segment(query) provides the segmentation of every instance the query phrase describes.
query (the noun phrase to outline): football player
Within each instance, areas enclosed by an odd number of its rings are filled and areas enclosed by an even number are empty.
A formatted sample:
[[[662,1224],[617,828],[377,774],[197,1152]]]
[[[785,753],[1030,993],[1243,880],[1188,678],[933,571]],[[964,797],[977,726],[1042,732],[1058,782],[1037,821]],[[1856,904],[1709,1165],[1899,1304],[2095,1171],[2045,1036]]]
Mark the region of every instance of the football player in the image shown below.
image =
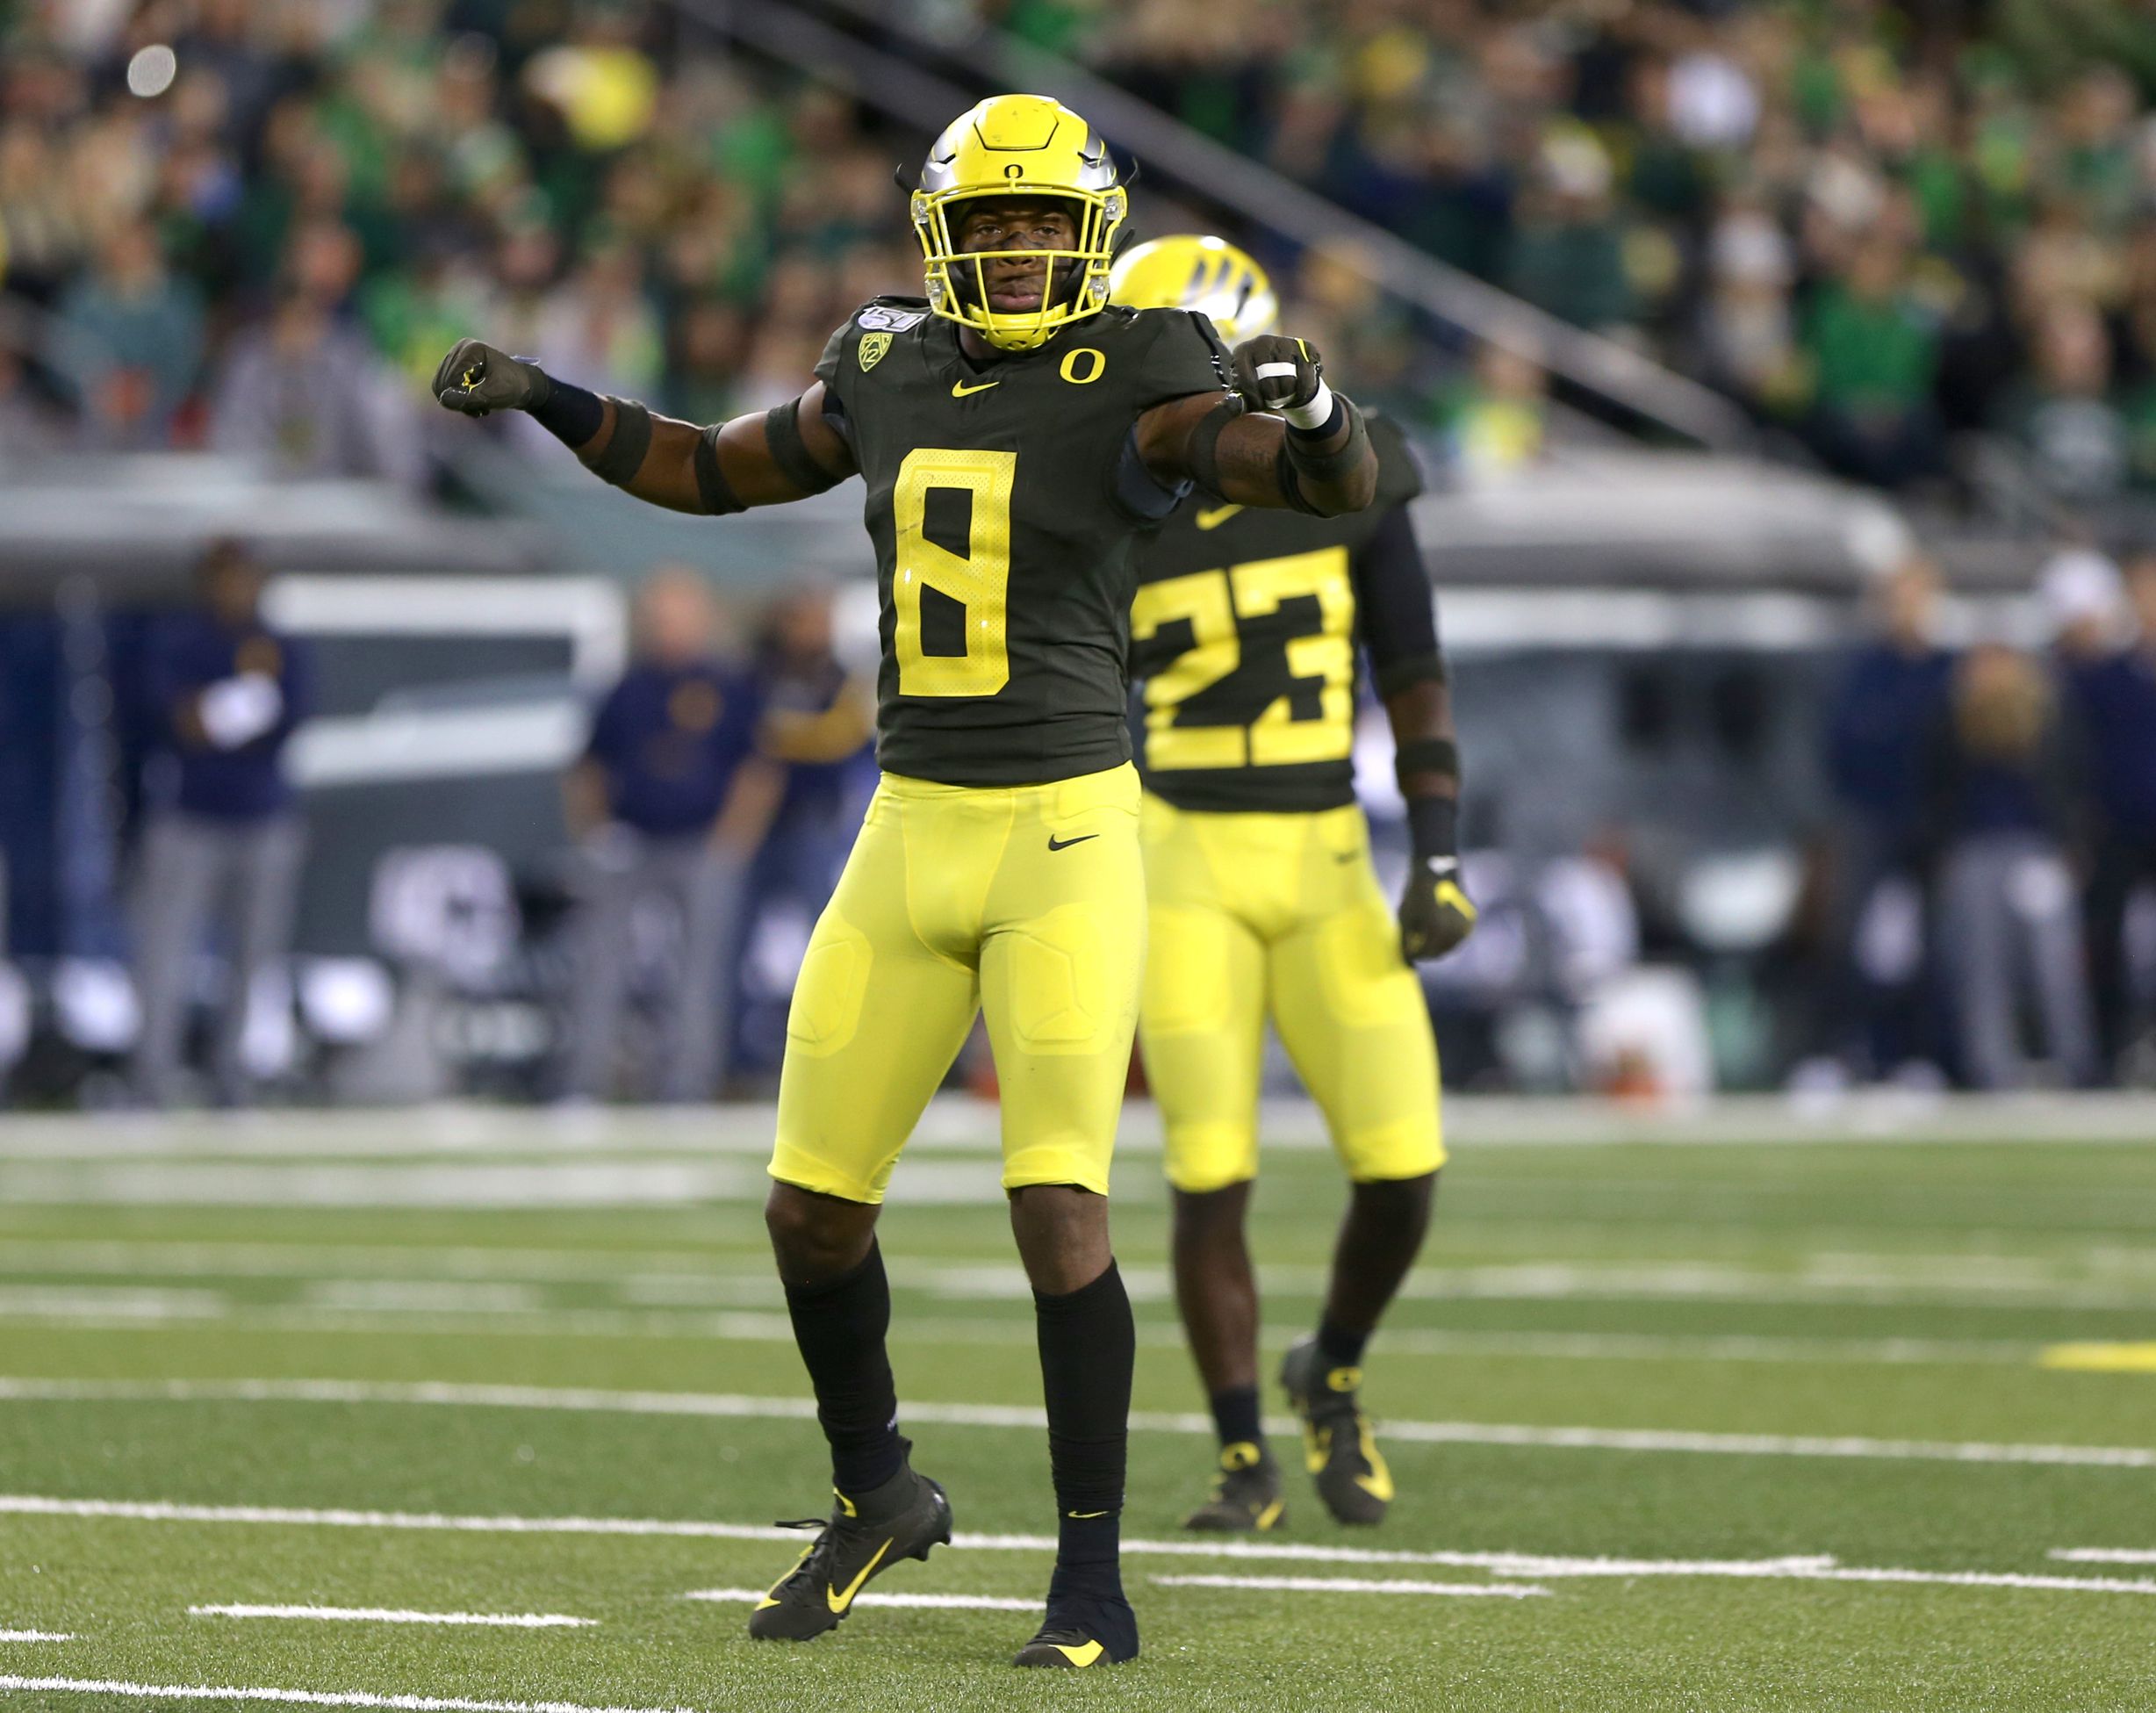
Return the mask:
[[[1133,1657],[1138,1630],[1120,1584],[1118,1547],[1134,1338],[1128,1299],[1110,1252],[1105,1191],[1139,997],[1146,916],[1125,702],[1132,540],[1196,485],[1228,503],[1337,515],[1369,503],[1378,471],[1360,412],[1325,385],[1317,353],[1292,338],[1253,340],[1231,357],[1199,314],[1109,307],[1108,271],[1128,197],[1106,146],[1082,119],[1045,97],[992,97],[958,119],[932,146],[909,207],[924,259],[926,297],[878,299],[834,333],[800,399],[708,428],[659,417],[636,402],[595,397],[501,351],[467,340],[444,360],[435,390],[455,410],[528,409],[599,476],[654,504],[714,515],[808,497],[859,473],[880,581],[880,786],[834,897],[816,927],[791,1006],[766,1217],[791,1316],[834,1461],[835,1508],[810,1545],[752,1614],[753,1636],[806,1639],[837,1624],[873,1576],[951,1537],[945,1492],[910,1466],[885,1346],[890,1302],[875,1221],[896,1157],[980,1011],[985,1013],[1002,1091],[1003,1174],[1016,1241],[1035,1293],[1060,1544],[1042,1627],[1017,1663],[1074,1667]]]
[[[1370,416],[1379,491],[1367,510],[1327,518],[1259,511],[1207,485],[1141,543],[1132,620],[1133,677],[1144,680],[1141,836],[1150,900],[1151,947],[1139,1026],[1146,1069],[1164,1120],[1178,1304],[1219,1433],[1219,1472],[1212,1498],[1187,1519],[1194,1530],[1269,1530],[1284,1515],[1282,1477],[1261,1428],[1257,1378],[1258,1295],[1243,1228],[1258,1162],[1257,1120],[1263,1026],[1268,1015],[1325,1118],[1353,1186],[1320,1323],[1287,1352],[1281,1379],[1304,1428],[1306,1460],[1323,1502],[1341,1522],[1378,1522],[1394,1490],[1357,1398],[1364,1345],[1419,1250],[1442,1161],[1436,1048],[1414,961],[1450,952],[1475,925],[1455,859],[1458,756],[1430,588],[1406,511],[1421,479],[1397,428]],[[1266,275],[1247,255],[1214,237],[1174,236],[1132,248],[1112,270],[1112,300],[1146,311],[1178,306],[1205,314],[1229,341],[1269,335],[1277,310]],[[1389,716],[1413,846],[1410,874],[1395,916],[1380,893],[1352,782],[1359,643]]]

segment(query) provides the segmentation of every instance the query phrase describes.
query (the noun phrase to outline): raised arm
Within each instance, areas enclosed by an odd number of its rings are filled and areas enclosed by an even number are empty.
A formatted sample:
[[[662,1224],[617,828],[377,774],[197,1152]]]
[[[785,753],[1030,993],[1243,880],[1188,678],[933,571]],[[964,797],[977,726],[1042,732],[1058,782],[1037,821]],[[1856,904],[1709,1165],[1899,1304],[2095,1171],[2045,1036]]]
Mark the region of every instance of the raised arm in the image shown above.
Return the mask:
[[[473,340],[464,340],[446,356],[434,380],[435,395],[445,407],[478,417],[498,409],[523,409],[571,448],[593,473],[642,500],[686,514],[719,515],[799,500],[823,491],[857,471],[851,447],[827,418],[824,384],[816,380],[797,401],[706,428],[655,414],[637,402],[596,395],[550,376],[537,366]]]
[[[1362,509],[1376,492],[1378,465],[1358,409],[1324,384],[1319,355],[1304,340],[1269,335],[1244,343],[1233,353],[1234,392],[1226,398],[1205,392],[1169,400],[1147,411],[1137,421],[1139,450],[1150,471],[1170,486],[1188,480],[1224,500],[1251,507],[1289,508],[1326,517]]]

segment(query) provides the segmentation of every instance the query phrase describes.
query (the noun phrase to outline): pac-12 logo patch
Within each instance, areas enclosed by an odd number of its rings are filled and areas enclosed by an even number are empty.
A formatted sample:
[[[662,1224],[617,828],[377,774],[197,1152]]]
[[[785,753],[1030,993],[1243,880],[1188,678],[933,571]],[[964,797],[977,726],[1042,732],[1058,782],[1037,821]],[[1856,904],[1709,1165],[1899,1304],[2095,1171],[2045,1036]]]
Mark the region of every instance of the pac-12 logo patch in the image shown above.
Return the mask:
[[[873,368],[887,352],[892,343],[893,335],[886,330],[866,333],[860,339],[857,350],[859,364],[861,371],[865,372]]]

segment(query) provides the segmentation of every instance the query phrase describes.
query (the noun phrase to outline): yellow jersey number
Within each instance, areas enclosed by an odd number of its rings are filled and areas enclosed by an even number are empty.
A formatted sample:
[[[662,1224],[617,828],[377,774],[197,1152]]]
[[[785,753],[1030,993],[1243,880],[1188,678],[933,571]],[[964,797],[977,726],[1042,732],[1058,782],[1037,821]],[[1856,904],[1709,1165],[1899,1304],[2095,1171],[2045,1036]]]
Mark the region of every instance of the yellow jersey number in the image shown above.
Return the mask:
[[[1162,771],[1300,764],[1340,759],[1350,755],[1353,741],[1353,594],[1347,550],[1332,548],[1186,575],[1143,586],[1132,609],[1133,636],[1142,641],[1179,619],[1189,622],[1193,644],[1148,681],[1146,757],[1149,767]],[[1297,720],[1291,691],[1278,695],[1247,725],[1178,725],[1176,713],[1189,698],[1235,673],[1242,664],[1242,622],[1274,613],[1289,599],[1315,597],[1319,620],[1318,630],[1290,638],[1284,650],[1290,677],[1320,684],[1318,716]]]
[[[1011,536],[1011,507],[1017,453],[1011,451],[916,449],[902,461],[893,495],[896,525],[894,595],[900,695],[914,696],[970,697],[995,695],[1010,682],[1007,623]],[[967,551],[961,556],[926,537],[927,494],[937,488],[959,490],[972,495]],[[963,654],[928,654],[923,651],[922,603],[925,589],[933,589],[962,607],[965,649]]]

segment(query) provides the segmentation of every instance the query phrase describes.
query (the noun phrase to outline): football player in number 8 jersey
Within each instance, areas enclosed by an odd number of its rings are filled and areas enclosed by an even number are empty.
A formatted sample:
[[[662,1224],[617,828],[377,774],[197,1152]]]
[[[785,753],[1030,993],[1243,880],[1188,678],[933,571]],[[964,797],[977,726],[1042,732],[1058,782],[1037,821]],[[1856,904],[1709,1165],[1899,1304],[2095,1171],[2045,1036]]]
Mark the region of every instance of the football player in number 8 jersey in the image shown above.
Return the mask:
[[[1134,1330],[1110,1245],[1104,1193],[1138,1002],[1146,919],[1125,708],[1132,540],[1195,485],[1236,504],[1336,515],[1369,503],[1377,469],[1360,412],[1326,387],[1318,353],[1292,338],[1255,339],[1229,356],[1201,314],[1110,307],[1106,277],[1128,197],[1109,151],[1083,119],[1044,97],[1010,95],[982,101],[933,144],[909,208],[923,251],[927,295],[866,305],[832,336],[804,393],[773,410],[702,428],[586,392],[477,340],[459,342],[435,378],[439,401],[464,413],[527,409],[600,477],[653,504],[707,515],[798,500],[859,474],[880,582],[880,787],[836,894],[813,933],[790,1013],[766,1222],[833,1463],[835,1508],[750,1619],[754,1636],[802,1640],[837,1624],[873,1576],[951,1537],[951,1509],[940,1486],[911,1470],[884,1342],[890,1305],[875,1221],[897,1155],[980,1011],[985,1015],[1002,1089],[1004,1188],[1035,1299],[1060,1539],[1043,1625],[1017,1663],[1080,1667],[1134,1656],[1138,1632],[1118,1578],[1118,1537]]]
[[[1257,1381],[1258,1298],[1243,1227],[1258,1158],[1257,1121],[1262,1031],[1268,1014],[1324,1115],[1354,1187],[1319,1328],[1289,1350],[1281,1373],[1321,1499],[1340,1522],[1376,1523],[1392,1498],[1392,1481],[1358,1402],[1363,1345],[1419,1251],[1442,1160],[1435,1041],[1412,960],[1443,955],[1471,931],[1475,912],[1459,883],[1454,831],[1459,773],[1433,601],[1405,509],[1420,480],[1398,430],[1373,417],[1380,492],[1368,509],[1328,519],[1252,511],[1224,494],[1199,492],[1141,545],[1133,622],[1134,677],[1144,680],[1142,838],[1150,900],[1151,946],[1139,1026],[1146,1069],[1165,1121],[1178,1301],[1220,1436],[1219,1470],[1212,1497],[1187,1520],[1197,1530],[1269,1530],[1285,1514],[1281,1479],[1260,1426]],[[1112,273],[1115,302],[1204,312],[1230,339],[1268,332],[1276,307],[1261,269],[1217,237],[1169,237],[1132,249]],[[1396,917],[1378,891],[1351,773],[1359,642],[1391,719],[1414,847],[1411,874]]]

